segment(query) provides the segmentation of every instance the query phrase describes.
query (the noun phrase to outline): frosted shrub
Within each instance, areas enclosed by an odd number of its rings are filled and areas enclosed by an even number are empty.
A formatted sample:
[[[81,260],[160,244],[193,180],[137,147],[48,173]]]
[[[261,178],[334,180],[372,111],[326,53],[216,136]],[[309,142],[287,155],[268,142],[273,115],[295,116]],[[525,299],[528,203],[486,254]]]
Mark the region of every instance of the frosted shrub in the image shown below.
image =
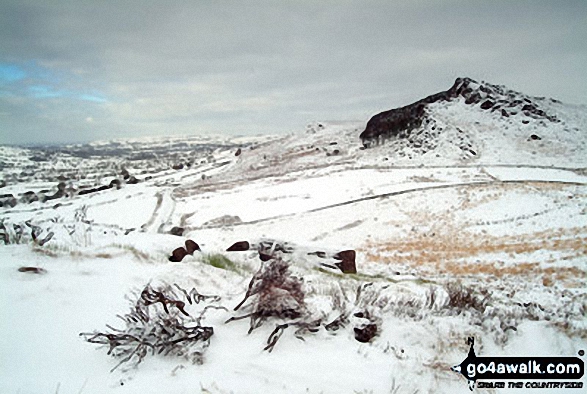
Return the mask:
[[[213,302],[219,301],[219,297],[201,295],[194,288],[189,292],[176,285],[177,293],[169,284],[155,290],[148,284],[142,291],[136,301],[132,303],[130,312],[123,316],[117,315],[124,323],[124,327],[120,329],[107,325],[109,332],[80,333],[87,342],[99,344],[108,346],[108,354],[122,359],[112,370],[126,362],[130,362],[137,366],[147,354],[159,354],[183,357],[191,362],[201,364],[203,360],[203,353],[209,345],[209,341],[214,332],[212,327],[201,326],[201,319],[208,308],[223,308],[209,304],[200,313],[199,317],[192,316],[185,309],[186,301],[190,304],[209,300]]]

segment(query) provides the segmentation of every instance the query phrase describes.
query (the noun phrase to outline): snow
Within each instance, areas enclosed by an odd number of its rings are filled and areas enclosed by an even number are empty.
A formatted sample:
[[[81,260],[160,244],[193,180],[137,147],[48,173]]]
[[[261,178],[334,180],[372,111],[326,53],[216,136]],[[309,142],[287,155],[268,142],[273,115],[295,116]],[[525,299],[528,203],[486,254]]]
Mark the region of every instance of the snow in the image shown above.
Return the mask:
[[[365,122],[314,122],[302,133],[288,136],[151,138],[91,144],[102,153],[87,159],[54,152],[45,163],[28,160],[38,151],[0,146],[6,194],[57,186],[56,176],[68,173],[68,184],[98,186],[120,178],[123,186],[86,195],[0,208],[3,222],[14,241],[14,224],[25,227],[24,237],[0,248],[0,335],[0,393],[134,393],[138,392],[215,393],[466,392],[466,380],[449,369],[467,357],[466,337],[475,336],[477,355],[573,355],[586,347],[585,245],[587,241],[585,108],[548,103],[565,122],[552,128],[503,120],[458,102],[436,104],[430,108],[438,127],[446,128],[436,149],[421,155],[407,146],[390,144],[363,150],[357,137]],[[108,350],[86,342],[78,334],[124,326],[116,316],[128,313],[131,299],[149,283],[195,287],[202,294],[219,295],[226,310],[208,310],[201,323],[215,327],[201,366],[179,357],[149,355],[135,368],[125,364],[110,372],[121,361],[106,354]],[[292,274],[303,279],[308,314],[323,321],[318,331],[296,339],[294,326],[285,330],[272,352],[262,350],[279,319],[271,319],[248,335],[249,319],[224,322],[247,311],[232,311],[243,298],[252,275],[262,266],[256,251],[224,252],[229,245],[244,240],[255,243],[265,239],[285,243],[296,250],[282,257],[289,261]],[[449,288],[455,283],[491,295],[484,311],[450,305]],[[321,267],[320,263],[334,263],[308,253],[322,251],[329,255],[348,249],[356,250],[358,274],[348,275]],[[355,315],[367,311],[381,328],[370,344],[355,341],[353,329],[368,320]],[[127,159],[108,155],[122,146],[130,146],[134,154],[170,148],[170,159]],[[198,243],[203,251],[172,264],[167,257],[189,237]],[[475,157],[463,157],[453,145],[460,128],[478,152]],[[29,220],[46,234],[56,233],[45,246],[34,246],[25,223]],[[336,300],[344,305],[350,323],[334,333],[323,327],[342,313]],[[210,254],[222,253],[236,265],[236,270],[217,268],[207,263]],[[126,184],[120,174],[122,167],[141,180],[137,185]],[[17,269],[29,266],[45,268],[46,274],[22,273]],[[185,228],[182,238],[168,233],[174,226]],[[527,141],[529,133],[540,133],[543,142]],[[192,164],[178,171],[170,168],[179,162]],[[186,306],[196,316],[204,305]],[[213,145],[214,149],[197,151],[196,146]],[[19,175],[26,166],[35,176]],[[517,330],[503,330],[509,324]]]

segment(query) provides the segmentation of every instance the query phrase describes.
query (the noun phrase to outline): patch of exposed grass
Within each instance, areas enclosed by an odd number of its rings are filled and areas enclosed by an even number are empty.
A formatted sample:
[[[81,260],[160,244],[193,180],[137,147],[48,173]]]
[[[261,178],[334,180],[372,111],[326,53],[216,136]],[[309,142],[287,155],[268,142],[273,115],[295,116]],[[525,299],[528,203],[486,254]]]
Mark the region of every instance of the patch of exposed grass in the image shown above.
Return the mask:
[[[465,231],[455,232],[436,233],[432,236],[428,234],[414,234],[409,237],[380,242],[366,246],[369,251],[366,255],[367,260],[386,263],[400,263],[404,266],[422,273],[442,274],[454,276],[466,276],[485,275],[497,278],[512,277],[523,277],[542,278],[544,286],[548,286],[555,282],[562,282],[566,288],[582,287],[580,278],[584,278],[585,271],[578,266],[560,266],[559,261],[577,259],[587,255],[587,238],[584,227],[573,228],[544,231],[512,236],[473,235]],[[470,261],[484,255],[500,254],[506,254],[513,258],[518,256],[518,261],[507,264],[500,261]],[[549,251],[555,256],[545,261],[535,260],[531,253]],[[520,256],[524,256],[525,262],[519,262]]]
[[[221,254],[208,254],[203,256],[202,262],[217,268],[234,272],[240,274],[242,270],[237,264],[225,256]]]

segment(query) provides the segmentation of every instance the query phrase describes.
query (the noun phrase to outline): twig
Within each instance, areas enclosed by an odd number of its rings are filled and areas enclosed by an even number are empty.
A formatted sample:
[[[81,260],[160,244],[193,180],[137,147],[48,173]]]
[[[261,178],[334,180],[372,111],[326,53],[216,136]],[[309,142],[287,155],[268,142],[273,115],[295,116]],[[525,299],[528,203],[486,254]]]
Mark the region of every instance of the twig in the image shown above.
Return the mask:
[[[289,324],[285,323],[286,324],[281,324],[276,326],[276,327],[270,335],[267,341],[267,346],[262,350],[267,350],[271,353],[275,345],[283,333],[284,330],[288,327],[289,327]]]

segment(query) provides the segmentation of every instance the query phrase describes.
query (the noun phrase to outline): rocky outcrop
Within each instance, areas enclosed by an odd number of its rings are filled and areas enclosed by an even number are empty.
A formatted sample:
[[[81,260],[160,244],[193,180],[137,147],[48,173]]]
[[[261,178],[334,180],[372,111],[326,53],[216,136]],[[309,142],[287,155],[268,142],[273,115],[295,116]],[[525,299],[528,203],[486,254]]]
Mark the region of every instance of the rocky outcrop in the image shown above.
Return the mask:
[[[441,101],[463,100],[465,104],[478,107],[484,111],[494,112],[503,117],[518,115],[535,119],[542,119],[554,122],[559,121],[556,117],[548,114],[540,108],[538,101],[543,98],[532,98],[521,93],[509,90],[503,86],[486,83],[479,83],[469,78],[457,78],[452,87],[446,91],[440,92],[403,107],[381,112],[370,119],[365,129],[359,136],[365,148],[383,143],[390,138],[397,138],[408,137],[412,131],[421,127],[429,122],[426,109],[428,105]]]

